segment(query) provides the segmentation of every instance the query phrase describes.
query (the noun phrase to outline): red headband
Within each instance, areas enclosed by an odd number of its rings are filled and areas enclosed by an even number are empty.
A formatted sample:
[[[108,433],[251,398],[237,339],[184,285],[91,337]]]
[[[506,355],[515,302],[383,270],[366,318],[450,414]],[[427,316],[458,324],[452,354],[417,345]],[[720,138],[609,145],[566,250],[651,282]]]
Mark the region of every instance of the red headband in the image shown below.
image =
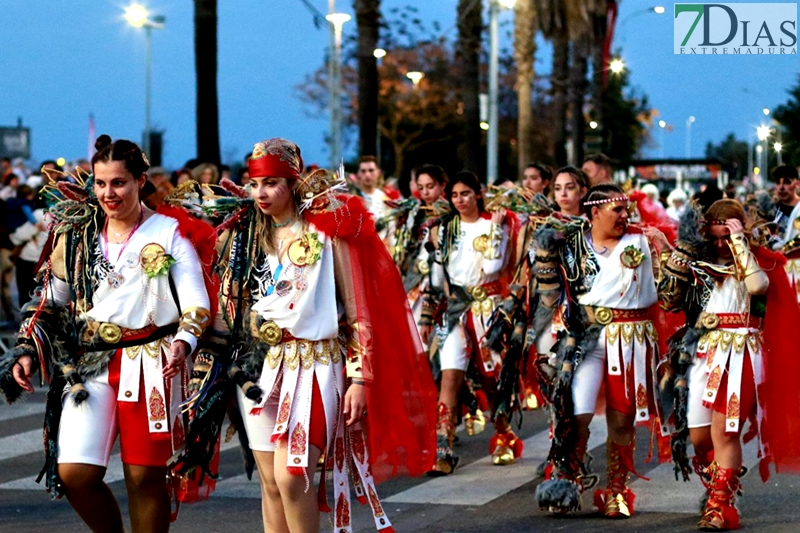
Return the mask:
[[[275,138],[255,144],[252,157],[248,162],[248,171],[251,178],[268,177],[280,177],[292,179],[298,179],[303,168],[303,163],[299,148],[294,143],[281,139]]]

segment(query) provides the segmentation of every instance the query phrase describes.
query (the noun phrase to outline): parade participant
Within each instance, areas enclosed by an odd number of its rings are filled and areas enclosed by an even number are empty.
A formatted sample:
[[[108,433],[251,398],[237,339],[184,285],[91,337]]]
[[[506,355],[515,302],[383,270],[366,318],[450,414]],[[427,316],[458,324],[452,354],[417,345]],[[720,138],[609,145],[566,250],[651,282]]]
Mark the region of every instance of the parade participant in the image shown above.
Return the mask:
[[[185,421],[179,408],[188,374],[185,363],[211,319],[212,306],[208,294],[210,267],[205,276],[202,261],[213,264],[214,230],[174,207],[161,214],[150,211],[140,202],[147,180],[148,161],[140,148],[131,142],[100,135],[92,161],[93,177],[85,181],[80,174],[71,178],[78,184],[62,181],[47,191],[54,221],[49,248],[43,253],[42,294],[23,309],[24,317],[16,347],[2,358],[0,383],[8,401],[14,401],[23,391],[34,392],[30,376],[37,370],[50,384],[45,419],[46,485],[54,498],[64,495],[92,531],[124,531],[120,509],[104,479],[114,441],[119,437],[133,532],[167,532],[171,520],[166,461],[183,443]],[[51,184],[59,177],[49,176]]]
[[[389,207],[385,202],[399,199],[400,196],[396,190],[383,187],[384,179],[382,171],[375,156],[362,156],[359,160],[359,164],[356,179],[357,191],[358,195],[365,199],[368,209],[372,213],[376,220],[380,220],[389,214]]]
[[[587,175],[589,186],[593,186],[608,183],[612,183],[613,179],[613,168],[609,157],[602,153],[598,153],[586,157],[583,163],[582,170]]]
[[[431,270],[431,287],[426,296],[420,330],[423,342],[430,342],[434,368],[440,382],[437,429],[437,450],[436,473],[451,474],[458,462],[453,447],[460,393],[465,384],[466,373],[471,361],[477,366],[481,376],[493,386],[501,366],[500,354],[489,349],[484,339],[488,320],[508,289],[501,278],[511,268],[509,243],[516,220],[513,214],[507,218],[505,209],[491,214],[485,211],[480,183],[474,174],[462,170],[446,185],[445,194],[453,209],[434,230],[432,237],[435,247],[434,260]],[[467,420],[467,431],[471,434],[482,430],[483,419],[481,408],[472,404]],[[440,301],[442,292],[447,298],[442,327],[433,338],[433,314]],[[494,459],[507,463],[514,460],[513,450],[501,450]],[[506,433],[508,422],[498,421],[497,434]]]
[[[670,192],[667,198],[667,202],[668,206],[666,210],[669,217],[676,222],[680,220],[681,217],[688,207],[687,202],[688,198],[686,193],[683,189],[677,188]]]
[[[421,319],[423,296],[429,283],[430,255],[426,246],[429,241],[430,229],[426,223],[436,215],[435,203],[440,200],[447,182],[447,173],[438,165],[424,165],[415,169],[415,184],[419,193],[420,201],[413,197],[399,203],[390,216],[395,222],[396,228],[394,238],[393,258],[401,273],[416,324]]]
[[[219,375],[234,376],[239,407],[261,479],[264,528],[267,532],[318,533],[320,525],[320,510],[328,511],[324,468],[317,496],[309,488],[317,464],[323,452],[333,466],[334,531],[351,531],[350,478],[359,501],[370,505],[378,531],[392,532],[391,524],[377,496],[375,483],[398,473],[423,474],[434,462],[435,391],[397,270],[375,232],[373,220],[360,198],[336,193],[346,187],[341,169],[339,180],[320,169],[301,179],[303,164],[299,148],[290,141],[276,138],[257,143],[247,166],[252,184],[251,193],[225,181],[229,196],[210,200],[217,207],[228,205],[236,208],[221,226],[221,316],[214,326],[214,335],[224,336],[222,347],[232,347],[233,362]]]
[[[774,462],[779,472],[800,472],[800,429],[788,422],[800,415],[796,377],[800,367],[798,350],[785,336],[786,331],[796,327],[800,316],[785,274],[779,266],[785,259],[758,244],[764,229],[750,220],[739,201],[724,199],[713,203],[703,217],[693,209],[682,218],[679,241],[667,264],[659,288],[662,305],[669,311],[686,311],[687,322],[684,334],[675,337],[671,366],[674,373],[676,431],[672,448],[677,470],[688,480],[691,467],[686,456],[686,437],[690,438],[695,450],[692,465],[707,489],[707,498],[698,527],[705,530],[739,529],[740,519],[735,500],[741,489],[739,479],[742,467],[741,433],[746,419],[751,421],[751,435],[759,433],[760,472],[765,482],[769,474],[769,463]]]
[[[524,188],[534,193],[541,194],[548,197],[550,193],[550,187],[552,176],[552,170],[547,166],[541,163],[536,162],[530,164],[524,169],[521,184]]]
[[[589,435],[589,425],[595,412],[600,391],[604,389],[608,429],[607,456],[608,486],[595,492],[595,504],[607,517],[624,518],[633,514],[633,492],[627,487],[628,473],[634,473],[635,424],[647,422],[658,412],[654,397],[656,375],[657,347],[651,308],[657,301],[654,271],[656,266],[647,236],[628,226],[628,199],[620,188],[609,183],[590,188],[583,204],[587,221],[571,221],[567,223],[554,219],[537,232],[538,247],[536,264],[541,304],[550,307],[566,302],[564,317],[566,329],[558,338],[559,375],[552,398],[556,421],[552,445],[545,471],[545,481],[536,488],[537,499],[541,508],[551,512],[564,513],[581,507],[580,495],[586,470],[583,464]]]
[[[800,302],[800,200],[797,195],[797,189],[800,184],[797,168],[789,165],[782,165],[775,168],[772,175],[773,179],[776,183],[776,190],[777,200],[776,206],[778,215],[776,216],[777,232],[779,238],[773,248],[783,253],[788,258],[785,268],[791,283],[796,293],[798,302]]]
[[[581,202],[585,195],[588,184],[588,180],[584,172],[574,167],[568,166],[558,170],[554,181],[554,198],[558,206],[561,213],[572,216],[582,216]]]

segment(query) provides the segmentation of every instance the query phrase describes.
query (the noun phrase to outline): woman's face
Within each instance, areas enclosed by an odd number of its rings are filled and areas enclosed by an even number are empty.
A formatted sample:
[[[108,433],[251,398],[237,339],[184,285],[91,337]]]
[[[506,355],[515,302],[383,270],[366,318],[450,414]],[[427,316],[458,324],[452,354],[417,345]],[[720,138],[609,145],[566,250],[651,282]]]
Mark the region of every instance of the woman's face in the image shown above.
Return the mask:
[[[580,187],[578,183],[572,175],[568,173],[561,173],[556,176],[554,186],[554,197],[562,213],[576,216],[580,216],[580,202],[586,191],[585,187]]]
[[[536,168],[530,167],[525,169],[523,173],[522,186],[527,189],[535,193],[539,193],[543,194],[547,185],[549,185],[549,181],[543,180],[540,171]]]
[[[731,234],[729,229],[726,225],[718,224],[711,224],[707,226],[706,241],[711,245],[718,259],[729,260],[732,258],[732,253],[729,244]]]
[[[199,181],[204,184],[208,184],[213,182],[214,176],[212,169],[207,166],[202,172],[199,177]]]
[[[284,213],[294,201],[293,194],[293,190],[289,182],[286,178],[269,177],[258,177],[256,178],[251,178],[252,187],[251,192],[256,204],[262,213],[272,216],[278,215]]]
[[[190,180],[191,178],[191,174],[187,172],[183,172],[181,173],[180,173],[177,179],[177,185],[180,185]]]
[[[427,205],[431,205],[442,196],[443,186],[438,183],[428,174],[422,174],[417,177],[416,182],[420,197]]]
[[[451,197],[451,201],[461,216],[475,216],[479,210],[477,201],[479,197],[473,189],[463,183],[457,183],[452,187]]]
[[[628,211],[628,201],[626,199],[622,201],[607,203],[592,207],[592,227],[609,236],[616,237],[621,237],[627,230],[629,214]]]
[[[94,166],[94,191],[107,218],[125,220],[140,211],[139,194],[141,189],[144,185],[146,178],[144,173],[136,179],[125,167],[124,162],[120,161],[111,161],[107,162],[97,162]]]

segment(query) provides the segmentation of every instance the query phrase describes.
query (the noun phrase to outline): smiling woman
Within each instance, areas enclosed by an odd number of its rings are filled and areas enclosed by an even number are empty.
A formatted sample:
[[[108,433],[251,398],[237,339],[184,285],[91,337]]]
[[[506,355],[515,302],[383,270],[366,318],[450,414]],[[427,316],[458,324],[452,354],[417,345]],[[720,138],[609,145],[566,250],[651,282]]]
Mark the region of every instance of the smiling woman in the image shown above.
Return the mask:
[[[55,220],[51,232],[52,251],[42,272],[42,295],[23,309],[24,320],[16,347],[0,359],[0,388],[10,402],[24,391],[33,392],[30,375],[37,370],[50,381],[51,395],[58,403],[49,403],[45,419],[46,485],[56,496],[66,495],[78,514],[93,531],[123,531],[119,505],[103,480],[114,441],[119,433],[133,531],[167,532],[170,521],[170,498],[166,462],[183,444],[186,422],[179,407],[189,378],[185,363],[211,319],[212,304],[206,286],[211,270],[204,270],[196,248],[203,234],[209,237],[212,250],[214,233],[210,227],[173,207],[169,215],[153,212],[140,203],[149,164],[142,150],[133,143],[100,135],[92,162],[94,180],[59,183],[49,191]],[[180,300],[169,287],[173,284],[181,287]],[[214,257],[203,257],[211,265]]]

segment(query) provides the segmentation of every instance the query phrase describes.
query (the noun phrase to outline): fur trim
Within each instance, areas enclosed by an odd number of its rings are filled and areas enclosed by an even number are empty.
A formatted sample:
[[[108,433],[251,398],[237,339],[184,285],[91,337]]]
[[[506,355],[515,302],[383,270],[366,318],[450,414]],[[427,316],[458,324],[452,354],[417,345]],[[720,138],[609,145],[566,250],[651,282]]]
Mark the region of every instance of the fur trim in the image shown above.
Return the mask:
[[[543,482],[536,487],[535,496],[541,510],[560,513],[579,510],[581,509],[581,487],[576,483],[567,479],[551,479]]]
[[[345,239],[357,238],[364,232],[375,232],[375,222],[373,216],[368,210],[363,199],[352,195],[340,194],[335,197],[341,205],[333,209],[313,213],[309,210],[305,211],[303,215],[306,221],[312,224],[326,235],[332,238]]]

